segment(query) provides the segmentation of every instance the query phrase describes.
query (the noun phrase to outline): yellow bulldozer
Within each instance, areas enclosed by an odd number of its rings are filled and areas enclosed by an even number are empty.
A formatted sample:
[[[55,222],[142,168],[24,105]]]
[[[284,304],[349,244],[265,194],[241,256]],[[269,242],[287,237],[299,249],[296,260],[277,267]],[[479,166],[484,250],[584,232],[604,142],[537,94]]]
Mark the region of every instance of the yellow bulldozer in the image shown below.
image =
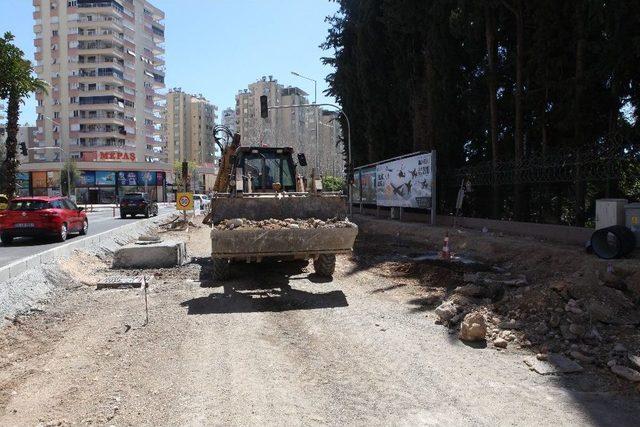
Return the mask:
[[[203,222],[212,226],[211,237],[214,280],[223,280],[229,277],[231,263],[235,261],[250,262],[260,262],[267,259],[288,260],[312,258],[316,275],[332,276],[335,270],[336,254],[351,252],[358,232],[357,227],[346,219],[346,198],[342,193],[323,191],[320,177],[312,172],[309,187],[306,180],[299,171],[300,166],[306,166],[305,154],[299,153],[295,163],[292,148],[286,147],[241,146],[239,134],[232,135],[227,128],[217,127],[227,137],[215,139],[221,150],[220,169],[216,180],[210,210]],[[243,224],[266,224],[266,227],[239,227]],[[296,223],[301,221],[312,226],[299,227]],[[290,224],[284,227],[270,226],[273,224]],[[223,225],[231,222],[228,228]]]

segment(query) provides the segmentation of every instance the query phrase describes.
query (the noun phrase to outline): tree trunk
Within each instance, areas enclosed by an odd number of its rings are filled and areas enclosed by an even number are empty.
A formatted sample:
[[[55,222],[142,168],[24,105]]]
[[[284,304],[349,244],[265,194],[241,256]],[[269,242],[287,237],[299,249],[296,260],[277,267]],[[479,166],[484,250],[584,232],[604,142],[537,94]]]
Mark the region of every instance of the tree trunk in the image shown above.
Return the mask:
[[[6,150],[6,157],[2,166],[3,179],[2,192],[10,198],[16,197],[16,174],[18,170],[19,162],[17,158],[17,140],[19,116],[19,105],[20,97],[13,90],[9,95],[7,113],[7,129]]]
[[[426,46],[425,51],[425,74],[426,116],[426,145],[425,149],[429,151],[435,149],[434,113],[434,97],[435,77],[435,73],[433,65],[433,60],[430,49]]]
[[[498,119],[497,96],[496,59],[496,37],[494,9],[487,3],[484,8],[485,16],[485,34],[486,42],[488,67],[487,72],[487,83],[489,95],[490,125],[491,151],[492,173],[492,218],[498,219],[500,214],[499,203],[499,197],[497,179],[498,147]]]
[[[424,62],[422,73],[417,74],[422,77],[416,80],[414,84],[416,88],[413,93],[414,94],[413,105],[413,150],[417,151],[432,150],[435,145],[435,140],[433,118],[434,105],[433,94],[435,72],[433,68],[432,59],[429,48],[425,46],[422,57]]]
[[[515,218],[519,220],[524,220],[523,197],[523,187],[521,183],[520,168],[522,163],[524,147],[523,114],[523,80],[524,58],[524,13],[522,0],[516,0],[515,8],[516,28],[516,83],[514,101],[515,99],[515,125],[514,138],[515,136],[514,158],[516,167],[514,191],[515,195]]]
[[[584,87],[584,75],[586,43],[584,24],[584,15],[581,3],[578,3],[576,11],[576,58],[574,112],[574,142],[576,150],[582,150],[585,145],[583,115],[582,110]],[[585,186],[582,180],[582,175],[579,163],[576,168],[575,183],[575,222],[577,226],[584,226],[585,222]],[[578,164],[580,161],[580,156],[578,156]]]

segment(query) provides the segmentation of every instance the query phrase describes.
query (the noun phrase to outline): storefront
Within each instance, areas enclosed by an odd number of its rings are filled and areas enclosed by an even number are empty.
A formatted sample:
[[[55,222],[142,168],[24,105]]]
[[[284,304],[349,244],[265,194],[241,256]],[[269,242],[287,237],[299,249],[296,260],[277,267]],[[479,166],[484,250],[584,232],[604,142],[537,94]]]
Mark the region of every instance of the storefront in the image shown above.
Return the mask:
[[[147,192],[153,200],[161,202],[167,201],[167,177],[171,183],[172,168],[168,164],[159,162],[135,162],[131,154],[121,159],[115,154],[112,161],[109,152],[104,153],[100,152],[100,159],[107,156],[110,161],[79,161],[75,164],[78,171],[74,183],[74,188],[71,193],[79,204],[110,204],[117,203],[124,194],[130,192]],[[63,169],[63,163],[34,162],[21,164],[17,179],[18,193],[24,196],[55,196],[61,194],[61,173]]]
[[[150,195],[153,200],[160,201],[166,201],[165,178],[165,172],[159,171],[80,171],[76,184],[75,194],[78,203],[99,204],[108,204],[117,203],[124,194],[131,192],[144,192]]]

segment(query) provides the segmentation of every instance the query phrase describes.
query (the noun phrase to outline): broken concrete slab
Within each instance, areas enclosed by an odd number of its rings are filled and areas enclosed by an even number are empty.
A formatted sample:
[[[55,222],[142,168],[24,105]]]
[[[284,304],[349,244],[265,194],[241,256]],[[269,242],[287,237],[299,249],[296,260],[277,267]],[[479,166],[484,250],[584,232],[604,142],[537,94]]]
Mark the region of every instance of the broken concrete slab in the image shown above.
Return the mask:
[[[157,243],[153,243],[144,245],[131,244],[120,248],[115,251],[112,267],[115,268],[169,268],[186,264],[188,260],[185,241],[170,240]]]
[[[97,289],[117,289],[138,288],[142,287],[145,283],[145,276],[111,276],[100,280],[97,284]]]
[[[610,367],[611,371],[615,374],[632,382],[640,382],[640,372],[622,365],[617,365],[617,364]]]
[[[465,273],[463,277],[464,282],[473,283],[477,285],[495,285],[518,286],[525,286],[529,283],[524,275],[513,275],[510,273],[499,273],[478,272],[474,273]]]
[[[534,357],[528,357],[524,359],[524,363],[528,365],[530,369],[542,375],[559,374],[578,373],[583,371],[583,367],[574,361],[560,354],[554,353],[548,353],[546,360],[540,360]]]

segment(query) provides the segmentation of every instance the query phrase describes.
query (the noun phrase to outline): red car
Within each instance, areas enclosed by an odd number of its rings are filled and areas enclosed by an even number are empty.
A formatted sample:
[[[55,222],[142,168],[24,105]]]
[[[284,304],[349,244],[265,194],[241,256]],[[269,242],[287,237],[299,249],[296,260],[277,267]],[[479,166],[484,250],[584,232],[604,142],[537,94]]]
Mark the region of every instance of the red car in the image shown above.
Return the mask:
[[[88,220],[85,212],[69,199],[64,197],[19,197],[10,201],[7,209],[0,212],[0,239],[5,245],[10,244],[15,237],[39,237],[44,236],[53,237],[59,241],[65,241],[69,233],[78,233],[83,236],[88,230]]]

